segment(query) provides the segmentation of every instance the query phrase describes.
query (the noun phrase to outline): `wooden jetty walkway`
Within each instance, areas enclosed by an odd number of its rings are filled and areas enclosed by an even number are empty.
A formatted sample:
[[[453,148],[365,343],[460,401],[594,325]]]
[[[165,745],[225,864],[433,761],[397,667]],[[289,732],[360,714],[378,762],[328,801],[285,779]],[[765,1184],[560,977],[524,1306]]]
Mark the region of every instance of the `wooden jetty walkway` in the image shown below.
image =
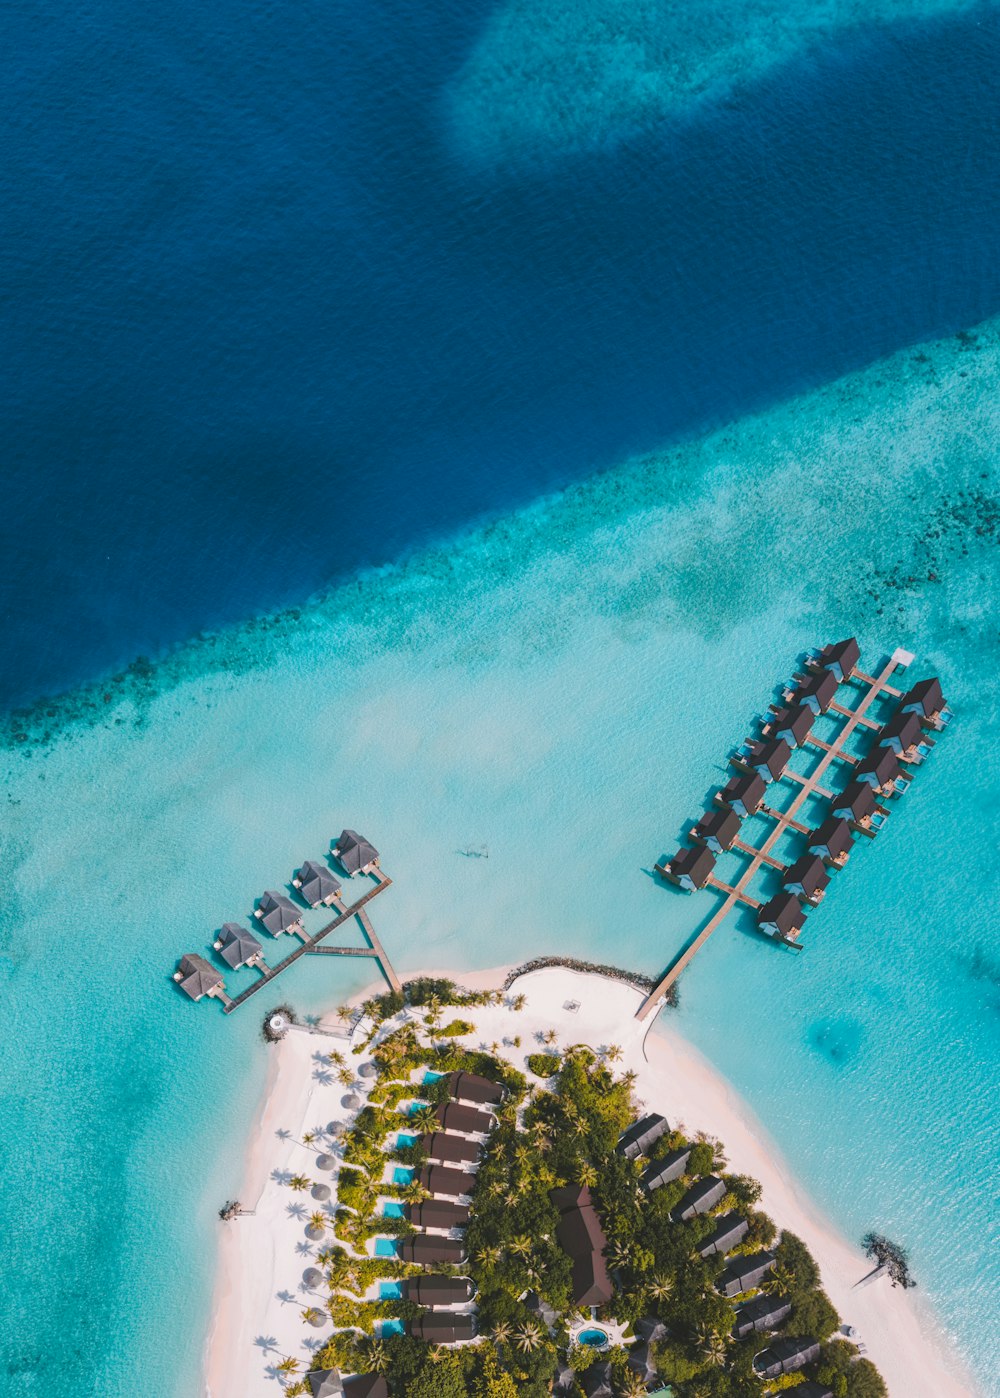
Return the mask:
[[[810,795],[824,793],[819,781],[842,749],[845,742],[857,726],[880,727],[875,721],[866,718],[866,712],[875,699],[882,694],[899,695],[900,691],[888,684],[889,677],[901,666],[909,664],[913,657],[905,650],[897,649],[877,677],[854,675],[868,688],[853,711],[833,703],[829,707],[846,718],[843,726],[809,778],[788,772],[799,784],[799,790],[785,812],[769,806],[766,813],[776,822],[774,829],[754,856],[735,886],[720,886],[717,880],[709,880],[717,888],[728,887],[723,904],[695,937],[671,963],[637,1012],[637,1018],[643,1022],[659,1009],[664,996],[712,934],[739,903],[754,902],[745,890],[786,828],[805,829],[793,818]]]
[[[365,910],[369,903],[392,884],[392,880],[377,868],[374,873],[378,881],[374,887],[370,888],[353,904],[344,907],[338,900],[339,914],[316,934],[304,937],[301,943],[283,960],[267,968],[255,982],[223,1006],[225,1014],[231,1014],[265,986],[269,984],[289,966],[304,955],[325,951],[332,954],[370,956],[376,958],[383,974],[393,990],[401,990],[401,984],[376,935]],[[359,919],[370,944],[367,948],[322,947],[317,944],[356,915]]]

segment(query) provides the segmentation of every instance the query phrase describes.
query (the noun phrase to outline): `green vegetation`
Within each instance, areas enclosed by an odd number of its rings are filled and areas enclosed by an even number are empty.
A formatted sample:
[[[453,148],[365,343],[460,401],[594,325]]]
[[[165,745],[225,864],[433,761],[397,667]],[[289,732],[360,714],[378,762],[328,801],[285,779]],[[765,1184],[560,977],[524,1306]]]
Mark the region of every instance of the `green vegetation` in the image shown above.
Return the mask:
[[[446,1025],[440,1028],[435,1031],[438,1036],[445,1037],[459,1037],[473,1032],[475,1026],[468,1020],[457,1018]]]
[[[554,1075],[560,1066],[561,1060],[558,1055],[550,1053],[533,1053],[527,1057],[527,1065],[532,1074],[543,1079],[547,1079]]]

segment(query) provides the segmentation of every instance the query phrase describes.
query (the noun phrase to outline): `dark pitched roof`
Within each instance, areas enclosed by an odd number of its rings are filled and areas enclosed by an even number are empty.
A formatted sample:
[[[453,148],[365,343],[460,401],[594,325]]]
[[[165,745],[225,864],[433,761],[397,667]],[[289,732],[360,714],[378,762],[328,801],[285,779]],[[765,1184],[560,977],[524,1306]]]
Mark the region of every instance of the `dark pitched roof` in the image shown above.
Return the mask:
[[[480,1147],[478,1143],[469,1140],[464,1137],[439,1131],[424,1134],[420,1139],[419,1146],[430,1159],[453,1164],[464,1164],[476,1162],[480,1156]]]
[[[845,675],[849,674],[857,664],[860,658],[860,651],[857,641],[853,636],[824,646],[820,653],[820,663],[824,666],[828,666],[834,663],[839,663]]]
[[[944,707],[945,701],[939,680],[935,676],[915,683],[901,698],[899,707],[903,708],[912,705],[919,705],[924,716],[928,717],[938,712]]]
[[[475,1316],[465,1313],[438,1313],[427,1311],[413,1319],[409,1324],[409,1333],[414,1336],[428,1343],[453,1343],[458,1341],[472,1339],[476,1333]]]
[[[610,1398],[614,1391],[612,1384],[612,1372],[610,1364],[604,1361],[589,1365],[579,1378],[587,1398]]]
[[[825,1384],[808,1380],[782,1391],[782,1398],[833,1398],[833,1391]]]
[[[580,1306],[594,1306],[606,1304],[612,1299],[613,1292],[603,1254],[596,1252],[590,1252],[573,1259],[571,1278],[571,1291],[574,1304]]]
[[[760,1377],[775,1378],[794,1371],[806,1364],[814,1362],[819,1357],[820,1347],[815,1339],[799,1337],[787,1337],[776,1340],[754,1358],[753,1363],[754,1370]]]
[[[406,1299],[431,1307],[465,1303],[471,1298],[475,1290],[474,1284],[470,1278],[431,1274],[409,1279],[406,1283]]]
[[[646,1152],[650,1146],[660,1139],[669,1128],[666,1118],[657,1113],[652,1113],[631,1124],[619,1137],[616,1148],[618,1152],[624,1154],[629,1158],[633,1158]]]
[[[198,999],[224,984],[222,974],[204,958],[197,954],[185,954],[180,961],[178,971],[175,975],[179,987],[193,999]]]
[[[811,897],[817,893],[824,891],[832,879],[821,858],[815,854],[805,853],[786,870],[782,880],[785,885],[798,884],[802,887],[804,896]]]
[[[549,1196],[558,1211],[562,1214],[581,1206],[590,1205],[592,1201],[589,1186],[585,1185],[567,1185],[551,1190]]]
[[[327,866],[313,861],[305,861],[296,875],[301,895],[310,906],[316,906],[339,892],[341,885]]]
[[[571,1257],[575,1258],[593,1252],[602,1252],[606,1242],[604,1232],[593,1205],[589,1203],[569,1210],[563,1214],[557,1226],[557,1238],[562,1249]]]
[[[813,699],[821,712],[825,712],[830,706],[837,692],[838,684],[836,676],[828,670],[824,670],[818,673],[811,674],[798,684],[796,690],[796,698],[801,702],[808,698]]]
[[[261,944],[247,929],[236,923],[226,923],[222,926],[216,945],[223,960],[233,969],[238,969],[262,951]]]
[[[418,1265],[443,1264],[460,1264],[465,1258],[465,1244],[461,1240],[423,1234],[417,1234],[402,1238],[399,1249],[399,1255],[402,1260],[412,1262]]]
[[[902,771],[896,755],[890,749],[874,746],[854,769],[855,775],[859,777],[865,774],[871,774],[880,786],[884,785],[898,777]]]
[[[878,745],[885,746],[891,740],[898,742],[901,749],[905,751],[922,740],[923,728],[919,715],[913,711],[907,712],[898,709],[882,728],[875,741]]]
[[[792,1303],[787,1297],[766,1295],[759,1295],[736,1308],[733,1332],[738,1339],[752,1333],[765,1331],[774,1329],[791,1314]]]
[[[490,1131],[493,1125],[493,1117],[489,1114],[469,1105],[453,1101],[438,1104],[434,1114],[444,1130],[469,1134],[486,1133]]]
[[[420,1170],[418,1177],[419,1184],[433,1196],[457,1197],[459,1195],[471,1195],[475,1185],[475,1175],[467,1172],[439,1165],[425,1164]]]
[[[787,936],[803,927],[805,922],[805,913],[801,903],[795,894],[786,891],[777,894],[773,897],[757,911],[758,924],[773,924],[783,936]]]
[[[703,1258],[716,1253],[724,1254],[743,1240],[749,1230],[749,1225],[745,1219],[734,1210],[719,1217],[712,1232],[699,1243],[697,1251]]]
[[[379,857],[377,849],[364,837],[351,829],[344,829],[333,848],[333,853],[347,873],[353,874],[366,868],[377,861]]]
[[[809,849],[826,847],[832,858],[847,852],[853,847],[854,837],[846,821],[841,818],[831,817],[809,835],[807,842]]]
[[[389,1390],[387,1382],[383,1375],[376,1373],[361,1375],[354,1375],[343,1379],[343,1388],[344,1398],[389,1398]]]
[[[453,1097],[459,1100],[475,1103],[497,1104],[502,1101],[505,1091],[502,1085],[480,1075],[464,1071],[454,1071],[447,1078],[447,1087]]]
[[[752,743],[748,765],[758,769],[766,768],[773,778],[777,778],[784,772],[791,755],[791,748],[783,738],[775,738]]]
[[[408,1212],[410,1221],[417,1227],[448,1230],[465,1227],[468,1223],[470,1211],[467,1206],[441,1200],[432,1199],[410,1205]]]
[[[339,1370],[334,1369],[312,1370],[306,1374],[305,1378],[313,1398],[338,1398],[343,1391]]]
[[[859,821],[872,814],[876,805],[876,799],[870,783],[852,780],[843,793],[834,797],[831,803],[831,810],[835,816]]]
[[[716,1176],[707,1176],[699,1179],[692,1185],[674,1209],[675,1218],[684,1219],[707,1212],[724,1197],[726,1190],[724,1182]]]
[[[671,1182],[684,1174],[691,1154],[691,1146],[685,1146],[671,1151],[664,1157],[649,1164],[641,1177],[641,1183],[646,1190],[651,1192],[665,1184]]]
[[[611,1299],[612,1292],[603,1255],[606,1244],[605,1234],[590,1199],[590,1192],[587,1186],[566,1186],[550,1191],[550,1197],[561,1214],[556,1233],[560,1246],[572,1258],[572,1289],[574,1303],[580,1305],[595,1305],[604,1304]]]
[[[302,916],[301,911],[287,898],[279,892],[268,890],[262,896],[258,903],[257,915],[264,926],[273,934],[288,930],[301,924]]]
[[[764,1275],[774,1266],[775,1254],[765,1249],[753,1254],[736,1256],[725,1266],[716,1281],[716,1289],[726,1296],[734,1296],[759,1284]]]
[[[785,705],[768,721],[773,733],[786,737],[790,734],[795,746],[801,746],[810,734],[816,716],[809,706],[802,704]]]
[[[717,807],[706,812],[700,817],[692,833],[694,839],[707,839],[712,836],[717,840],[722,849],[729,850],[739,836],[741,828],[741,818],[733,809]]]
[[[721,798],[728,803],[742,802],[748,812],[752,814],[759,808],[766,794],[766,784],[761,776],[755,772],[751,774],[743,774],[731,778],[722,789],[720,793]]]
[[[705,846],[683,847],[672,859],[669,866],[673,874],[679,878],[686,875],[697,888],[703,887],[715,867],[716,855]]]

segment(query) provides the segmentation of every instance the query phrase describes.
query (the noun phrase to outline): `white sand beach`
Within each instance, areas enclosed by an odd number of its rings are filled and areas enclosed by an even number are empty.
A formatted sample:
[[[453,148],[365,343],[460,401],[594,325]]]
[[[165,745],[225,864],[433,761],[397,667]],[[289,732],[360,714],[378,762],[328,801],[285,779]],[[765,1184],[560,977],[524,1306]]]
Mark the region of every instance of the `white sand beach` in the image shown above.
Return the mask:
[[[651,1033],[633,1017],[642,995],[624,982],[564,968],[546,968],[520,976],[508,993],[507,1004],[460,1011],[476,1028],[462,1042],[471,1045],[501,1043],[503,1055],[523,1070],[525,1057],[539,1048],[538,1036],[554,1029],[559,1047],[584,1042],[597,1050],[615,1043],[622,1051],[615,1070],[636,1072],[636,1098],[691,1134],[702,1131],[722,1140],[732,1170],[754,1176],[763,1186],[762,1206],[778,1225],[804,1238],[819,1265],[827,1294],[885,1378],[891,1398],[975,1398],[977,1389],[926,1305],[883,1278],[857,1292],[853,1287],[871,1268],[861,1249],[846,1240],[803,1192],[775,1146],[727,1081],[661,1016]],[[316,1169],[316,1146],[303,1142],[303,1136],[332,1121],[348,1121],[352,1113],[341,1104],[347,1089],[336,1081],[323,1057],[347,1041],[333,1015],[321,1024],[341,1036],[339,1041],[297,1026],[275,1046],[262,1108],[253,1134],[241,1200],[253,1212],[223,1225],[211,1332],[208,1337],[203,1391],[207,1398],[250,1398],[277,1393],[274,1365],[289,1354],[303,1360],[331,1331],[305,1325],[300,1312],[315,1300],[302,1281],[318,1247],[304,1232],[310,1212],[319,1207],[308,1192],[294,1193],[281,1180],[294,1173],[330,1183],[336,1176]],[[470,988],[496,988],[503,982],[505,967],[459,977]],[[525,1006],[517,1012],[508,1004],[513,995],[524,995]],[[508,1041],[520,1035],[519,1049]]]

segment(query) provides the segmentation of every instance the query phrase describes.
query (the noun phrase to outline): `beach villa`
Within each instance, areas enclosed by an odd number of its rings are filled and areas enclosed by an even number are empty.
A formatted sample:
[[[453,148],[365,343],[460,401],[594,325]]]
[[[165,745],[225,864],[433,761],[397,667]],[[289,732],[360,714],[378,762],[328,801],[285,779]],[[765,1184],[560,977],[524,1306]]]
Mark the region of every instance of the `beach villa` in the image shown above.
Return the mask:
[[[753,1370],[759,1378],[777,1379],[787,1373],[792,1373],[815,1361],[820,1356],[820,1346],[814,1339],[789,1337],[774,1341],[768,1348],[757,1355],[753,1361]]]
[[[659,1140],[669,1129],[666,1118],[657,1112],[645,1116],[628,1127],[619,1138],[616,1148],[617,1152],[630,1159],[634,1159],[648,1152],[649,1148]]]
[[[708,1212],[725,1197],[726,1189],[724,1181],[715,1176],[706,1176],[695,1182],[678,1203],[672,1215],[675,1221],[687,1220]]]
[[[642,1187],[650,1193],[682,1177],[686,1171],[691,1153],[691,1146],[686,1146],[672,1150],[662,1159],[651,1162],[645,1170],[641,1178]]]
[[[713,1255],[724,1255],[741,1243],[749,1231],[749,1223],[740,1215],[734,1211],[722,1215],[717,1219],[716,1226],[712,1233],[702,1240],[697,1249],[699,1256],[706,1258]]]
[[[760,1286],[767,1273],[774,1267],[776,1259],[773,1251],[763,1250],[753,1254],[737,1256],[728,1263],[716,1280],[716,1289],[723,1295],[729,1297],[737,1296]]]

